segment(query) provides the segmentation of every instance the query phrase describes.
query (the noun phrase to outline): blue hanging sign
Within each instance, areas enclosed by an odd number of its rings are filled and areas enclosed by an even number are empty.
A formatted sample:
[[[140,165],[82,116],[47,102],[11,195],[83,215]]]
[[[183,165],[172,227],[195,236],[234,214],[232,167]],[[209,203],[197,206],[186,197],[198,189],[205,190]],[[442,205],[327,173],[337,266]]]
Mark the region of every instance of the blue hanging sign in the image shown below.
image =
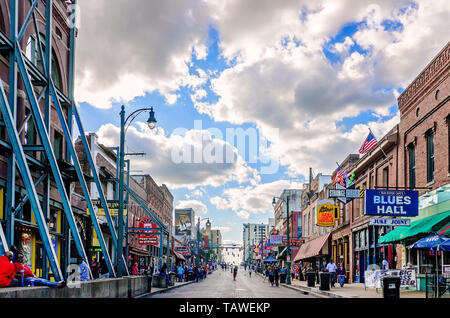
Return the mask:
[[[411,217],[418,216],[419,208],[418,191],[388,190],[366,190],[365,195],[365,215],[388,216],[406,216]]]

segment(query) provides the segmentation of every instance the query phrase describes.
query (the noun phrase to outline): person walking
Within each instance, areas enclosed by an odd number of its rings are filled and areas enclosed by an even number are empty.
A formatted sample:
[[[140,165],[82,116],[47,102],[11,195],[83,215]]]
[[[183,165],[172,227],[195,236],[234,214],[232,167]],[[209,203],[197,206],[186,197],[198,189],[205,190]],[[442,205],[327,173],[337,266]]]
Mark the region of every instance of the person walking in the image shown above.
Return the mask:
[[[252,273],[252,269],[250,266],[248,271],[249,273],[249,277],[251,278]]]
[[[333,261],[333,259],[332,258],[328,264],[327,264],[326,268],[327,270],[330,274],[330,279],[331,287],[335,288],[336,274],[337,267],[336,265]]]
[[[275,266],[274,273],[274,278],[276,286],[279,287],[279,280],[280,274],[280,270],[278,266]]]
[[[235,282],[236,280],[238,268],[236,265],[233,270],[233,278]]]
[[[343,288],[345,280],[345,270],[342,263],[340,265],[337,270],[337,273],[339,281],[340,287]]]
[[[268,275],[269,281],[273,287],[274,283],[274,269],[272,265],[268,270]]]
[[[79,257],[78,258],[79,269],[80,279],[82,281],[88,281],[89,279],[89,272],[87,264],[83,258]]]
[[[139,264],[135,263],[134,264],[132,267],[132,275],[136,275],[134,276],[138,275],[139,270],[138,269],[138,265]]]

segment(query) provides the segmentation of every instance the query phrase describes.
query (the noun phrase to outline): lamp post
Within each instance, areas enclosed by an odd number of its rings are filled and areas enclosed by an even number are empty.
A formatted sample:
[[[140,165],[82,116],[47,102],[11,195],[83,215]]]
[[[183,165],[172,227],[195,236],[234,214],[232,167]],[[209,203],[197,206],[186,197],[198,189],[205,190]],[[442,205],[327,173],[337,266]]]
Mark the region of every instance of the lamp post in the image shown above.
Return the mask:
[[[124,228],[124,222],[123,218],[124,214],[124,163],[125,152],[124,148],[125,144],[125,137],[126,131],[129,126],[138,115],[145,111],[149,111],[149,118],[147,121],[148,126],[152,131],[156,126],[157,122],[155,118],[155,114],[153,110],[153,107],[149,108],[144,108],[137,110],[125,119],[125,107],[123,104],[120,113],[121,121],[120,138],[119,161],[119,195],[118,224],[118,239],[116,253],[117,275],[118,278],[122,277],[123,273],[122,262],[121,262],[123,250]],[[125,126],[128,124],[127,128]],[[126,259],[128,256],[126,254]]]
[[[275,208],[276,204],[276,199],[279,199],[286,203],[287,213],[286,211],[287,219],[287,230],[286,234],[287,238],[286,257],[287,261],[287,270],[286,283],[287,285],[291,285],[291,277],[290,270],[291,272],[290,247],[290,239],[289,218],[289,195],[288,195],[285,200],[282,198],[273,197],[273,201],[272,204]]]

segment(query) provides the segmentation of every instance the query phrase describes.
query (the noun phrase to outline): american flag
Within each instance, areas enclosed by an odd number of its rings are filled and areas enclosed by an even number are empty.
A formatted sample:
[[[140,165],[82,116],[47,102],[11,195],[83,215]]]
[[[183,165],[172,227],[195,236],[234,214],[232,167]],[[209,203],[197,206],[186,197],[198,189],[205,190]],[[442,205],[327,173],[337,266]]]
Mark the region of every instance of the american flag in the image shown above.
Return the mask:
[[[338,182],[340,180],[344,173],[344,169],[343,171],[340,167],[338,167],[337,172],[333,181],[334,182]]]
[[[365,154],[367,153],[378,145],[377,141],[375,137],[372,133],[373,132],[369,132],[369,134],[363,145],[361,147],[359,151],[360,154]]]

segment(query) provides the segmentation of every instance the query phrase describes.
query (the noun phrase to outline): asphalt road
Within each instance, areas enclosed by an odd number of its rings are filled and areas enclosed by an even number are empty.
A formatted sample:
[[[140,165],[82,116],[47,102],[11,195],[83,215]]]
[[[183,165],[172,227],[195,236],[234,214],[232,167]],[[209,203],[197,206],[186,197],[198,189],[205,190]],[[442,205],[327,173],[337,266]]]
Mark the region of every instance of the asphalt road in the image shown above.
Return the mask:
[[[165,293],[147,296],[153,298],[314,298],[313,296],[305,295],[301,292],[289,289],[285,287],[272,287],[268,281],[264,282],[262,277],[256,276],[253,272],[251,278],[243,269],[239,269],[236,281],[233,281],[233,277],[229,270],[225,271],[218,269],[202,281],[174,289]]]

